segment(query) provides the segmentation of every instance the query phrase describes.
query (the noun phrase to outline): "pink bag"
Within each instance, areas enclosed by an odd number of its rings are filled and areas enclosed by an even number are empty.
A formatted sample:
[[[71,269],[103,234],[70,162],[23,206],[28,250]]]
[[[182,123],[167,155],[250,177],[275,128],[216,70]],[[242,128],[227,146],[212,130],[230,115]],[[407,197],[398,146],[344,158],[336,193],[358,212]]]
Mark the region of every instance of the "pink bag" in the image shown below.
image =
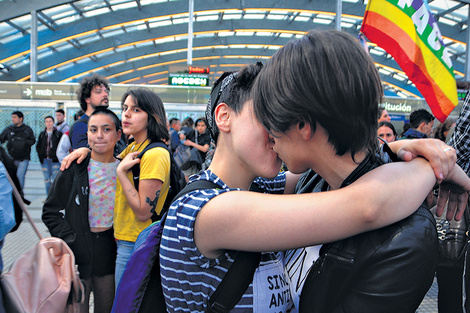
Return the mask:
[[[79,278],[78,270],[76,268],[74,256],[71,250],[63,240],[59,238],[50,237],[41,239],[38,244],[27,251],[14,262],[8,272],[2,274],[1,278],[2,290],[4,294],[5,302],[5,307],[8,312],[41,312],[48,313],[79,312],[79,303],[83,294],[83,286]]]
[[[28,250],[14,262],[8,272],[2,273],[0,281],[4,298],[4,304],[7,312],[36,313],[48,313],[79,312],[79,303],[84,301],[84,286],[80,280],[73,252],[62,239],[53,237],[43,238],[26,209],[22,201],[18,200],[21,204],[24,212],[40,239],[39,243]],[[19,192],[14,188],[15,196]]]

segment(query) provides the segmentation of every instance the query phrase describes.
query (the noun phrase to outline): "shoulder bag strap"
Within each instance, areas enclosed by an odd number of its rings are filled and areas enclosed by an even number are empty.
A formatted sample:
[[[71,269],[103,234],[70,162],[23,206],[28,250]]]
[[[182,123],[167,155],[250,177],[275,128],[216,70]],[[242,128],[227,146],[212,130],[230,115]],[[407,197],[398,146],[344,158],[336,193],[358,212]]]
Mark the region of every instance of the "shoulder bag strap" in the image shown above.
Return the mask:
[[[248,287],[253,280],[253,276],[259,265],[261,253],[239,251],[233,263],[214,293],[209,300],[208,306],[205,311],[207,313],[224,313],[229,311],[238,303]]]
[[[43,238],[39,230],[35,224],[27,209],[26,208],[22,197],[7,171],[5,171],[7,177],[13,189],[13,194],[24,213],[29,221],[34,230],[38,236],[40,240]]]

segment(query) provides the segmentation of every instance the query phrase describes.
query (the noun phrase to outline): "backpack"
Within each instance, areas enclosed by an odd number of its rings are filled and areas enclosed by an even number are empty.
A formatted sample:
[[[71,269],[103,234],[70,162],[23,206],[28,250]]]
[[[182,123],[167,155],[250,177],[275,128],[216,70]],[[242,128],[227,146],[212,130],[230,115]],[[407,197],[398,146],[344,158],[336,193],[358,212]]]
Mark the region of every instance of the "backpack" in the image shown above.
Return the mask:
[[[169,190],[164,204],[161,212],[158,215],[153,209],[151,218],[153,222],[160,220],[164,213],[167,211],[176,195],[184,188],[186,184],[186,180],[184,174],[175,161],[168,147],[164,143],[160,142],[150,142],[144,149],[137,157],[141,159],[145,153],[147,151],[153,148],[160,147],[165,148],[169,152],[170,156],[170,179]],[[139,189],[140,165],[139,163],[131,168],[133,175],[134,185],[137,191]]]
[[[161,283],[159,259],[159,249],[166,216],[166,213],[161,220],[153,223],[141,232],[136,241],[135,246],[116,291],[115,301],[111,313],[139,313],[153,312],[160,313],[167,312]],[[206,313],[227,312],[237,304],[252,281],[256,269],[259,265],[261,253],[239,251],[234,262],[209,300]],[[175,198],[179,198],[185,194],[195,190],[219,188],[215,183],[204,180],[199,180],[187,185]]]

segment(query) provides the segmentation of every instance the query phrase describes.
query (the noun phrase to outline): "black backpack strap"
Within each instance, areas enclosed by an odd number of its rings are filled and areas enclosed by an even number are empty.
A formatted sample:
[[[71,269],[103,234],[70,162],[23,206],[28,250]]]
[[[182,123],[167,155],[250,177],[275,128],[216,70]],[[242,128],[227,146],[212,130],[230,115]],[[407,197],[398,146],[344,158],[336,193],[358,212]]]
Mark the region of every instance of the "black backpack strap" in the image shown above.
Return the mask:
[[[253,279],[254,274],[259,265],[261,253],[239,251],[233,263],[214,293],[209,300],[208,306],[205,311],[207,313],[224,313],[229,311],[238,303]]]
[[[134,185],[137,191],[139,190],[139,186],[140,168],[140,163],[138,163],[131,168],[133,175],[133,177]],[[141,159],[146,151],[156,147],[161,147],[166,149],[169,151],[167,146],[164,143],[160,142],[150,142],[137,157]]]
[[[198,180],[188,184],[175,196],[173,201],[190,192],[195,190],[208,189],[216,189],[221,187],[215,183],[211,181],[205,180]]]
[[[253,280],[253,276],[259,265],[261,253],[239,251],[233,263],[227,272],[216,290],[209,299],[208,306],[205,311],[207,313],[220,313],[229,311],[238,303],[248,287]],[[175,196],[175,200],[179,198],[185,194],[195,190],[206,189],[213,189],[220,188],[220,186],[211,181],[203,180],[198,180],[187,185]]]

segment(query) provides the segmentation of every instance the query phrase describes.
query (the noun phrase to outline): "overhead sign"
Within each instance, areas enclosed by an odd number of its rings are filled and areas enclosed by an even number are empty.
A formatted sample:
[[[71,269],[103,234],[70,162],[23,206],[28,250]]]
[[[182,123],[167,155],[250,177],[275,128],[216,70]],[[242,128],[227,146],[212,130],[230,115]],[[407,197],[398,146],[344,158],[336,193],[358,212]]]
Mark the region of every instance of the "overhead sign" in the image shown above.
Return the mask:
[[[188,72],[190,73],[188,74],[195,74],[193,73],[204,74],[209,74],[210,72],[210,68],[208,67],[197,67],[189,66]]]
[[[170,85],[177,86],[194,86],[207,87],[209,84],[209,79],[208,75],[200,74],[188,74],[170,73],[169,76],[169,80],[168,84]]]
[[[76,99],[76,93],[75,95],[76,86],[71,84],[38,83],[35,84],[31,83],[23,83],[1,82],[0,85],[0,99],[13,99],[46,100],[69,100]]]

